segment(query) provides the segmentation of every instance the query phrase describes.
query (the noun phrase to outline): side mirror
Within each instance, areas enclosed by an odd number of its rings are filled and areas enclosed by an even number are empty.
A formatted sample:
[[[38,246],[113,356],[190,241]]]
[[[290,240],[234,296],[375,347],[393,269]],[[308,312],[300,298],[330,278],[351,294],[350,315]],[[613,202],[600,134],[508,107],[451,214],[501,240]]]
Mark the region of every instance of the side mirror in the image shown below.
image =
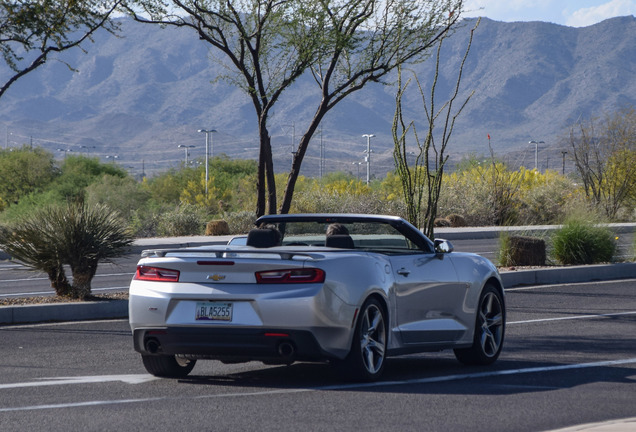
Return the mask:
[[[436,252],[442,254],[446,254],[450,253],[454,251],[454,248],[451,242],[447,240],[441,239],[435,239],[434,243],[435,249]]]

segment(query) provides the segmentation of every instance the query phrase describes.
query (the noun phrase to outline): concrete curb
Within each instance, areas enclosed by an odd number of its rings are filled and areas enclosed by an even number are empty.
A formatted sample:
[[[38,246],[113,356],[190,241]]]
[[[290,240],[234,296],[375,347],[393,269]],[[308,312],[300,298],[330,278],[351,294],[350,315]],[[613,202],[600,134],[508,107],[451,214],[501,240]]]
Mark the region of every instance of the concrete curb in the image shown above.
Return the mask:
[[[0,325],[13,324],[64,321],[76,321],[100,319],[107,319],[128,318],[128,300],[111,300],[109,301],[83,302],[54,303],[30,305],[8,306],[4,306],[0,307]]]
[[[13,306],[0,306],[0,325],[63,321],[76,321],[102,319],[128,318],[128,300],[112,300],[110,301],[59,303]],[[506,271],[501,273],[502,280],[506,288],[527,285],[555,284],[599,281],[604,280],[636,278],[636,263],[617,263],[615,264],[563,267],[531,270]]]
[[[589,282],[607,280],[636,278],[636,263],[622,263],[563,267],[545,268],[533,270],[505,271],[501,272],[502,280],[506,288],[525,285],[545,285],[567,283]]]

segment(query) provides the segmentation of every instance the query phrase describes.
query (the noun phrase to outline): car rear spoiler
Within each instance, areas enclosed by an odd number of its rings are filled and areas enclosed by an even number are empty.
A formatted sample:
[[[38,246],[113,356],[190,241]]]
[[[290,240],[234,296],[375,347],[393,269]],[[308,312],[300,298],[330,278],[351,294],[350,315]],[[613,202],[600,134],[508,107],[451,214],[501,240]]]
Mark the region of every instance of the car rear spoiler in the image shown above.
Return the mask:
[[[152,257],[165,257],[169,254],[175,254],[172,256],[183,256],[212,255],[216,258],[236,258],[243,254],[256,255],[278,255],[283,260],[290,260],[296,257],[306,257],[312,259],[320,259],[324,258],[324,254],[312,252],[298,251],[292,251],[272,250],[260,248],[256,249],[251,247],[240,246],[235,248],[225,247],[223,249],[215,248],[199,248],[153,249],[143,250],[141,254],[141,258]]]

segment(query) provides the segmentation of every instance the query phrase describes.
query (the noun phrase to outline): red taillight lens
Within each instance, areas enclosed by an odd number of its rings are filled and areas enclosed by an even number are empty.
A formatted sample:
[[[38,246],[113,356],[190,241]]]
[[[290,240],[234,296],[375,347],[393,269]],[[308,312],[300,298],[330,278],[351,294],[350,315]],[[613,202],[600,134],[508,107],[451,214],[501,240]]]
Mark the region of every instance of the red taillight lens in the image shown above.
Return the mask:
[[[134,279],[139,280],[153,281],[164,282],[179,282],[180,271],[175,270],[139,265],[136,272]]]
[[[325,279],[325,273],[323,270],[315,268],[306,268],[302,269],[287,269],[264,271],[255,273],[256,279],[258,284],[285,283],[322,283]]]

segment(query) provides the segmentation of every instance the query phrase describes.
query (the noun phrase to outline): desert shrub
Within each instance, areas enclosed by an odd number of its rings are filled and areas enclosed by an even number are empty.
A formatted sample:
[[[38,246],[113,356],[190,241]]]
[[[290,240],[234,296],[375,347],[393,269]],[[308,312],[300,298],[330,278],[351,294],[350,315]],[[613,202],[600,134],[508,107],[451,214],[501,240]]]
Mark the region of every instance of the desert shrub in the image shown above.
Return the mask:
[[[299,191],[295,193],[295,197],[292,206],[291,213],[340,213],[387,214],[405,216],[405,207],[403,201],[393,196],[387,196],[379,185],[377,190],[359,180],[350,178],[331,178],[326,180],[310,182]]]
[[[517,216],[517,224],[527,225],[554,224],[561,223],[569,213],[568,204],[576,200],[585,201],[583,190],[569,178],[561,175],[554,171],[548,171],[542,174],[535,171],[525,171],[527,177],[531,174],[526,180],[521,188]]]
[[[118,211],[125,220],[130,220],[134,211],[143,207],[149,198],[149,194],[147,190],[142,189],[139,183],[131,177],[123,177],[107,174],[95,181],[86,188],[86,200],[89,205],[100,204],[105,204],[110,208]]]
[[[446,217],[446,219],[450,224],[451,227],[465,227],[466,225],[466,221],[464,217],[460,215],[456,214],[451,214]]]
[[[442,189],[438,214],[461,214],[468,226],[535,224],[550,224],[562,222],[569,213],[568,207],[573,203],[585,200],[582,189],[569,178],[554,171],[540,172],[523,168],[511,170],[501,163],[488,161],[469,165],[458,171],[446,176]]]
[[[492,161],[481,164],[471,165],[466,169],[447,175],[443,183],[438,208],[438,214],[462,214],[467,225],[472,226],[495,225],[510,225],[516,222],[520,190],[526,178],[526,171],[511,171],[502,162]]]
[[[213,236],[226,235],[230,234],[228,222],[224,220],[212,220],[207,223],[205,233],[206,236]]]
[[[248,233],[250,229],[254,228],[254,222],[256,219],[254,211],[241,211],[237,212],[232,212],[223,214],[223,219],[227,221],[229,228],[231,234],[243,234]]]
[[[434,226],[437,227],[449,227],[451,226],[451,222],[448,219],[444,218],[436,218],[434,222]]]
[[[130,215],[129,224],[130,229],[134,236],[138,238],[154,237],[158,235],[157,230],[159,223],[160,215],[164,213],[151,206],[146,206],[132,211]],[[166,211],[168,211],[167,207]],[[166,207],[168,206],[161,206]]]
[[[162,236],[177,236],[200,235],[204,232],[205,220],[207,217],[200,207],[188,204],[178,205],[174,210],[161,214],[158,218],[157,231],[157,235]]]
[[[563,264],[589,264],[605,262],[610,262],[615,252],[616,246],[612,232],[608,228],[580,219],[570,219],[552,235],[552,253],[555,259]]]

